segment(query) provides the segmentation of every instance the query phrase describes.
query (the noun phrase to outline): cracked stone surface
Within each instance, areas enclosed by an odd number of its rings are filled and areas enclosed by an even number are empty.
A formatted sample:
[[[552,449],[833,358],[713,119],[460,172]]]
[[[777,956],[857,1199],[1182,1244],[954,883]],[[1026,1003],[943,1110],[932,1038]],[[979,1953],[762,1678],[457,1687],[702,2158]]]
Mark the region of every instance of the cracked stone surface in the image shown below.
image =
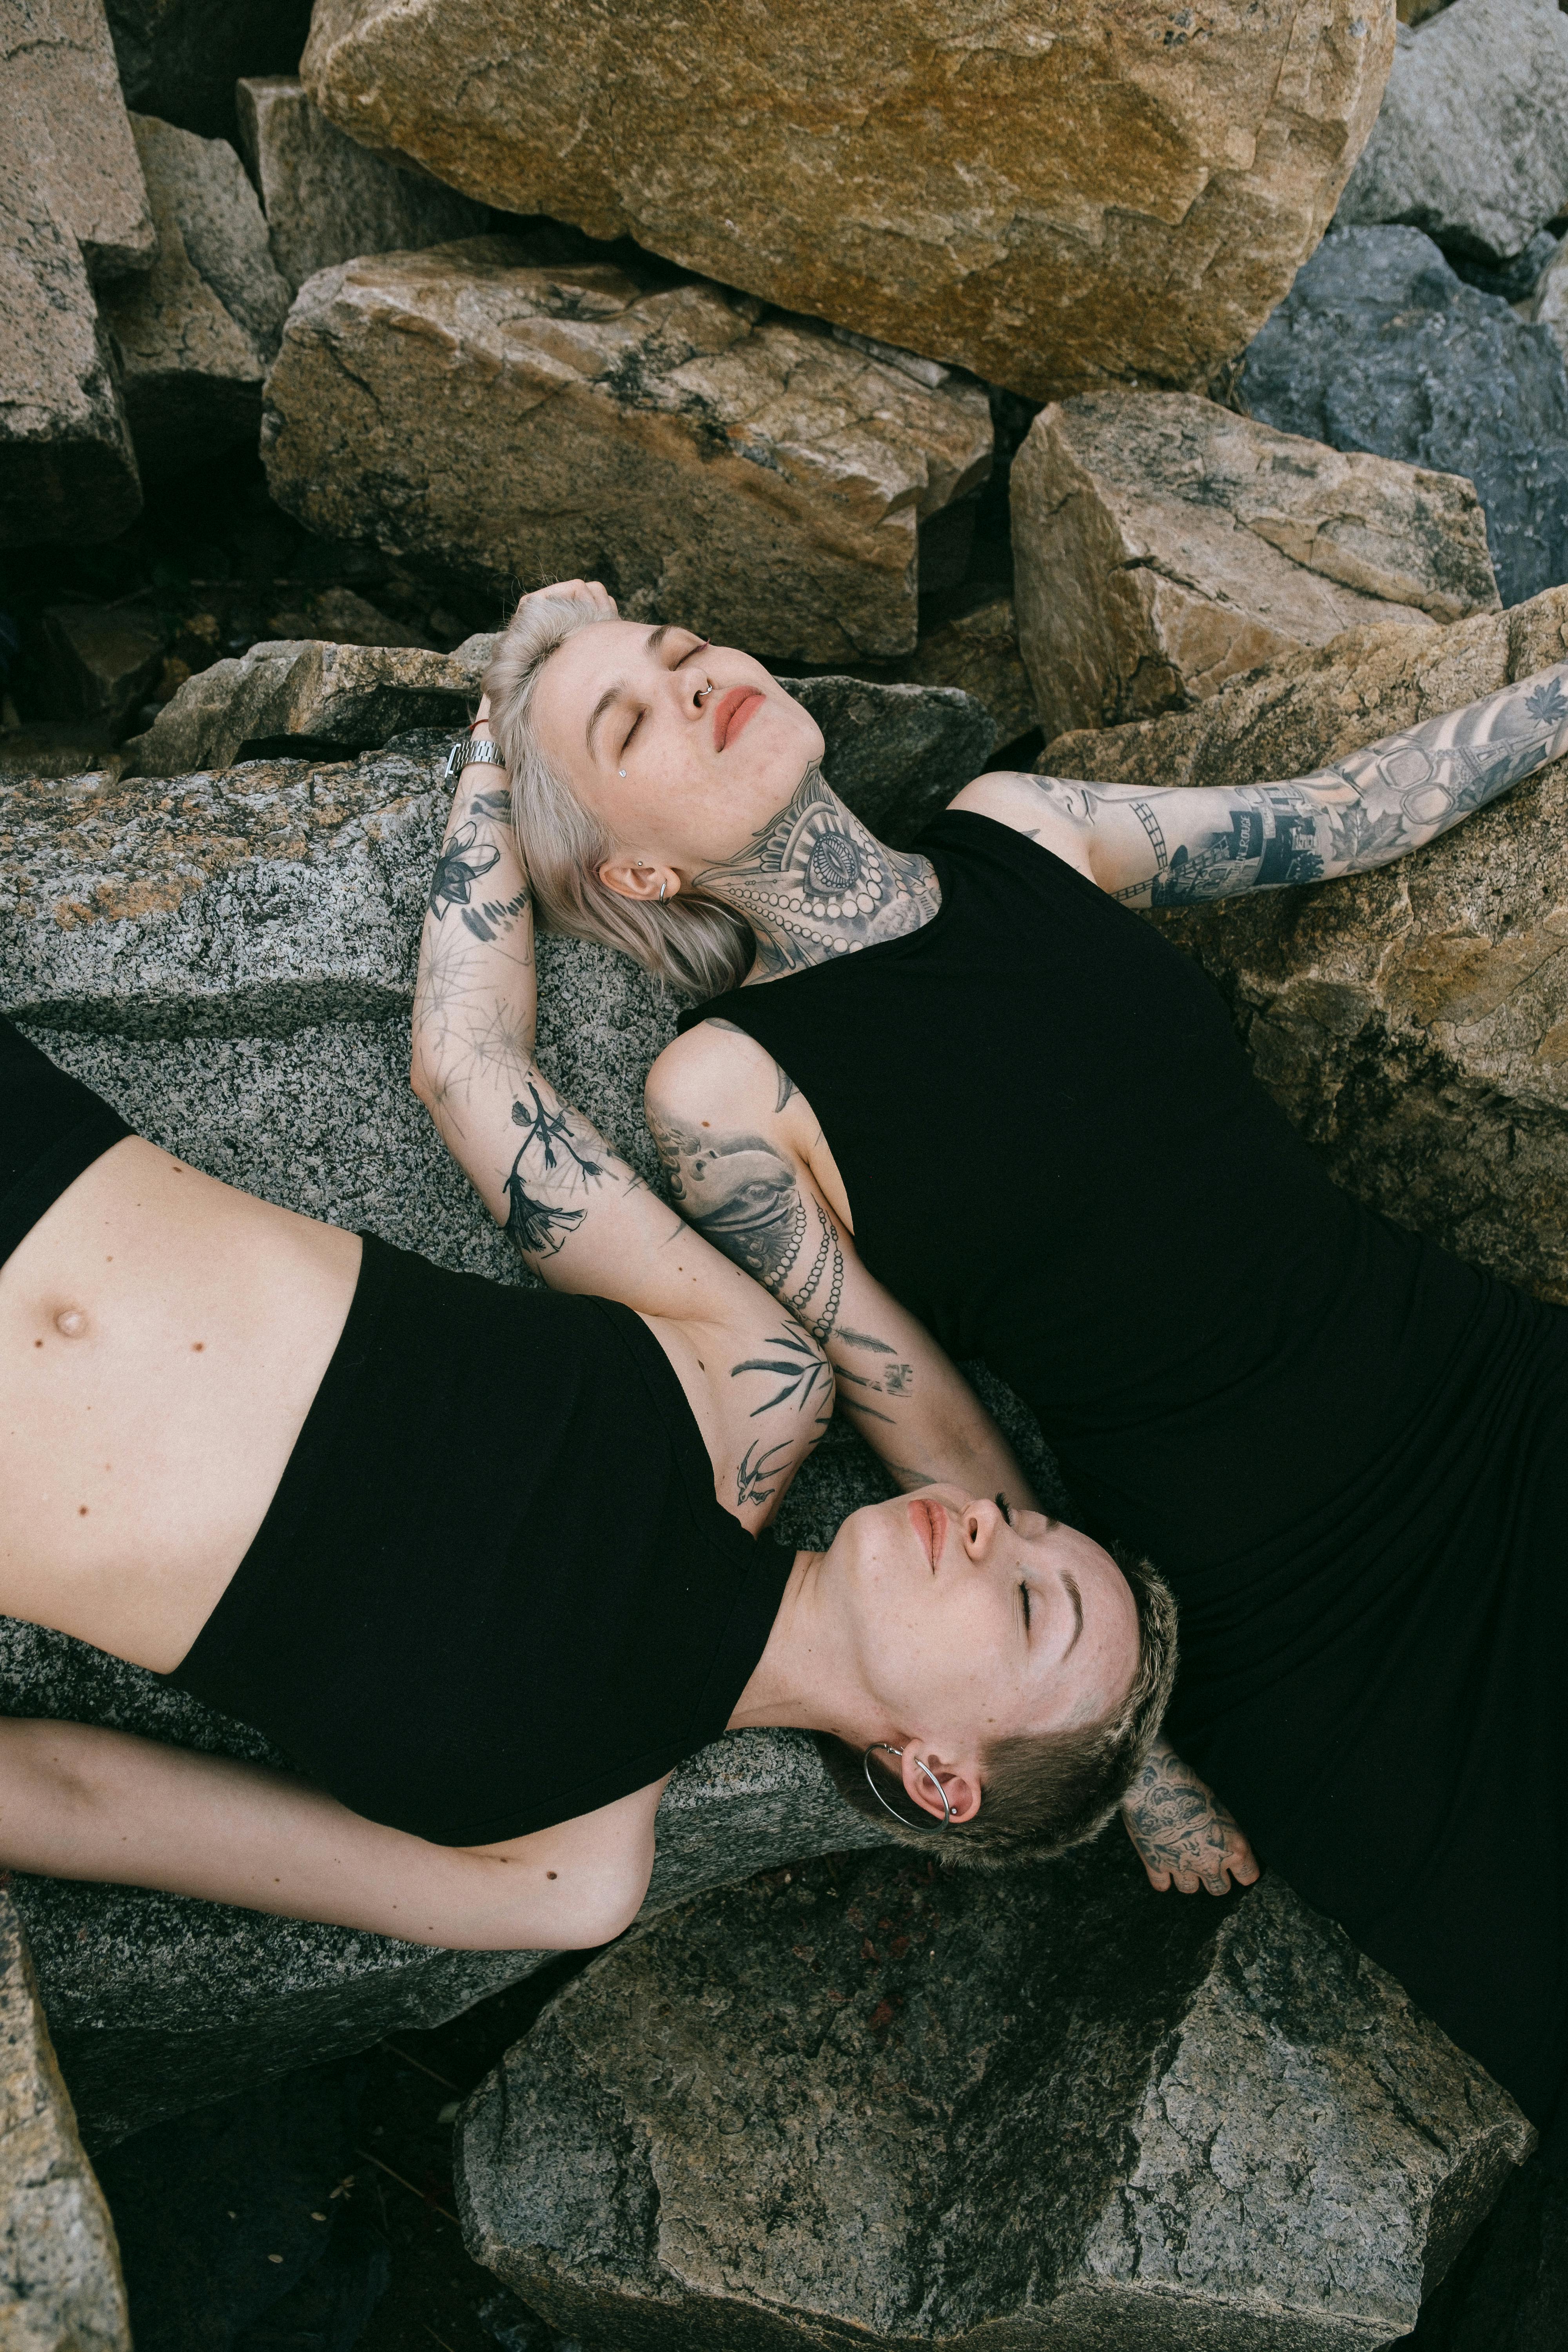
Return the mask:
[[[1403,2335],[1534,2137],[1510,2102],[1373,1966],[1277,1879],[1202,1909],[1155,1899],[1119,1834],[1040,1870],[943,1874],[906,1850],[821,1862],[695,1903],[593,1963],[467,2103],[457,2136],[458,2206],[470,2251],[568,2336],[674,2352],[940,2344],[1050,2352],[1367,2352]]]
[[[113,537],[133,521],[142,506],[140,474],[120,394],[79,246],[52,213],[20,156],[0,152],[0,547],[65,539],[92,541]]]
[[[1301,889],[1258,893],[1227,905],[1152,916],[1216,979],[1258,1074],[1349,1191],[1466,1257],[1558,1303],[1568,1303],[1568,761],[1559,761],[1435,842],[1380,871]],[[1305,775],[1363,745],[1525,677],[1568,656],[1568,588],[1557,588],[1506,613],[1479,614],[1442,630],[1366,627],[1237,680],[1194,709],[1111,730],[1067,734],[1046,746],[1041,772],[1137,784],[1240,784]]]
[[[289,290],[272,261],[259,205],[235,149],[225,140],[205,140],[154,118],[138,115],[132,121],[157,226],[157,256],[150,272],[105,294],[102,313],[116,347],[131,428],[143,474],[168,476],[251,436],[259,427],[261,384],[289,310]]]
[[[1050,405],[1036,418],[1012,466],[1011,492],[1020,646],[1046,734],[1123,722],[1195,702],[1258,664],[1372,621],[1446,622],[1499,604],[1481,508],[1469,481],[1370,455],[1350,455],[1252,421],[1206,400],[1181,394],[1107,392]]]
[[[30,1956],[15,1904],[0,1892],[0,2338],[10,2352],[132,2352],[129,2319],[114,2232],[107,2206],[79,2138],[73,2109],[53,2051]]]
[[[351,262],[310,280],[297,299],[268,386],[261,444],[273,497],[310,529],[336,538],[373,539],[383,550],[497,588],[569,576],[603,578],[630,619],[670,619],[773,656],[814,662],[903,653],[916,643],[917,524],[984,480],[994,437],[984,390],[952,381],[932,390],[805,321],[762,320],[758,304],[704,282],[656,283],[606,264],[531,268],[526,240],[488,237]]]
[[[1267,8],[1223,0],[1201,18],[1071,0],[872,0],[848,10],[826,0],[719,14],[667,0],[627,13],[543,0],[521,17],[500,0],[319,0],[300,72],[328,118],[369,146],[414,158],[464,193],[521,214],[544,213],[606,238],[621,235],[720,281],[1043,398],[1125,376],[1191,386],[1247,341],[1319,239],[1373,120],[1393,50],[1394,0],[1286,0]]]
[[[1550,324],[1521,320],[1505,300],[1461,282],[1432,239],[1412,227],[1336,228],[1300,270],[1288,296],[1249,347],[1234,382],[1237,404],[1265,424],[1349,451],[1367,451],[1469,479],[1482,502],[1499,590],[1504,604],[1513,604],[1568,579],[1568,376]]]
[[[291,293],[317,271],[359,256],[420,247],[480,234],[489,226],[487,210],[421,173],[400,167],[345,136],[321,114],[292,74],[242,79],[237,85],[240,143],[267,217],[272,256]]]
[[[96,280],[150,267],[157,238],[121,90],[102,0],[11,0],[0,20],[0,100],[4,103],[6,145],[42,212],[79,246],[89,271]]]
[[[1378,117],[1341,200],[1337,219],[1343,225],[1404,224],[1422,230],[1449,249],[1483,262],[1503,262],[1520,254],[1541,229],[1568,205],[1568,25],[1554,0],[1458,0],[1421,33],[1402,30]]]

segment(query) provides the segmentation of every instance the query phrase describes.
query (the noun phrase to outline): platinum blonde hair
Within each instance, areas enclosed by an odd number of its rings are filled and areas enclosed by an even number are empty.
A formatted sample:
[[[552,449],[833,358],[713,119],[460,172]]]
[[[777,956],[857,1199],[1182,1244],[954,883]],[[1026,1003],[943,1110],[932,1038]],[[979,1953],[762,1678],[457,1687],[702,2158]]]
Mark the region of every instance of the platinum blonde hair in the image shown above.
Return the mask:
[[[688,891],[661,903],[632,901],[609,888],[600,878],[600,866],[619,846],[539,745],[531,709],[541,673],[552,656],[578,631],[611,618],[575,598],[535,596],[524,600],[500,641],[485,675],[490,729],[510,770],[515,830],[535,901],[550,929],[619,950],[685,998],[704,999],[742,982],[753,960],[754,939],[743,918],[723,905]]]

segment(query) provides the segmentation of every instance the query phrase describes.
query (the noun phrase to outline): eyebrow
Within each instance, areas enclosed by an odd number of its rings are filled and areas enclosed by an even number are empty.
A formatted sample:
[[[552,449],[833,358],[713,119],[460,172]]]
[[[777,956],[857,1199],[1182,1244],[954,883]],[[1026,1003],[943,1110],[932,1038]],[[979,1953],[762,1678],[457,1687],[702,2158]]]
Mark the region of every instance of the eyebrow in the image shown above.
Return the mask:
[[[1083,1611],[1079,1588],[1071,1574],[1064,1570],[1062,1574],[1062,1582],[1071,1601],[1075,1617],[1075,1629],[1073,1636],[1063,1654],[1064,1657],[1070,1654],[1083,1630]]]
[[[617,681],[605,690],[595,706],[586,726],[585,741],[590,756],[594,756],[594,737],[601,719],[626,690],[624,681]],[[676,625],[658,625],[651,629],[646,641],[646,651],[657,654],[668,636],[676,631]]]

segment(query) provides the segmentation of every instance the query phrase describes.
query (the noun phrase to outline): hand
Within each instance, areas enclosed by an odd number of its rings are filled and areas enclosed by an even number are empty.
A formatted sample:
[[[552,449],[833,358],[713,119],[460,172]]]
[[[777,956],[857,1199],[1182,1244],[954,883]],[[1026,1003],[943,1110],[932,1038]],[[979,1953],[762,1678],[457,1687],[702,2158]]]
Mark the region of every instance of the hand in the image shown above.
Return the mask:
[[[607,616],[616,617],[618,612],[616,603],[601,583],[574,579],[547,584],[525,595],[520,602],[525,604],[533,594],[583,600]]]
[[[1200,1885],[1215,1895],[1228,1893],[1232,1880],[1241,1886],[1254,1883],[1261,1869],[1234,1816],[1163,1738],[1156,1742],[1121,1807],[1127,1831],[1156,1891],[1196,1892]]]

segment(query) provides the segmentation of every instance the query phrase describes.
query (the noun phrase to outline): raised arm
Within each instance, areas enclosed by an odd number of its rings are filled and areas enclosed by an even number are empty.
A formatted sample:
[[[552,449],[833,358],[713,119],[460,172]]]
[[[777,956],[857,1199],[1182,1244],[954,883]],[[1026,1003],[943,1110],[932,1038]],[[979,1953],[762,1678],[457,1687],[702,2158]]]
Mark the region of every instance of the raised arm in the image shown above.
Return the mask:
[[[1127,904],[1142,907],[1207,901],[1249,890],[1331,879],[1383,866],[1446,832],[1568,750],[1568,667],[1565,662],[1463,708],[1382,740],[1308,777],[1229,789],[1186,787],[1154,789],[1018,775],[984,777],[959,795],[954,806],[975,808],[1032,835]]]

